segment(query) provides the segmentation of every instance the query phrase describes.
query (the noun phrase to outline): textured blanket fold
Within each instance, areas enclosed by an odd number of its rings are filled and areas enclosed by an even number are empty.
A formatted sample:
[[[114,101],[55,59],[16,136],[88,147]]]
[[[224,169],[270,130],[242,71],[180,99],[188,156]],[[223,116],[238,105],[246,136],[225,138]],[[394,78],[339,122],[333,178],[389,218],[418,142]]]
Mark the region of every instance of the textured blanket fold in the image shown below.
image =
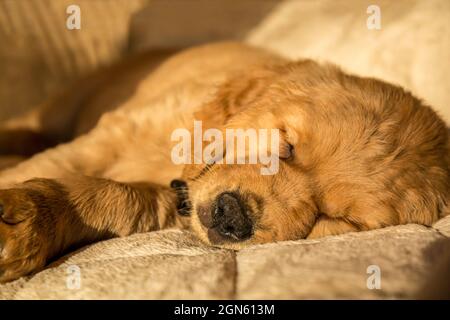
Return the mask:
[[[413,298],[422,296],[422,289],[428,287],[442,257],[450,256],[450,216],[438,222],[433,228],[416,225],[403,225],[365,232],[353,233],[314,240],[300,240],[253,246],[237,252],[205,246],[190,233],[174,230],[168,230],[135,235],[105,241],[86,247],[55,262],[45,270],[33,276],[0,286],[0,298],[7,299],[273,299],[318,298]],[[381,288],[373,288],[371,280],[373,266],[379,267]],[[443,269],[450,274],[450,265]]]

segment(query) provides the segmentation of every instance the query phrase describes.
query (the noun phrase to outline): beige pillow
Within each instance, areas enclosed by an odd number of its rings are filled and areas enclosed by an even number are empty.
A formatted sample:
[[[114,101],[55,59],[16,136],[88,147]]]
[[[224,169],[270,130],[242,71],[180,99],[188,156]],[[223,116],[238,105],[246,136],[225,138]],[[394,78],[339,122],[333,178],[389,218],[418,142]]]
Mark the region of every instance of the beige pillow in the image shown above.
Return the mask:
[[[0,120],[25,111],[44,100],[49,95],[87,72],[116,60],[127,50],[129,22],[132,13],[144,4],[146,0],[49,0],[29,1],[1,0],[0,6]],[[67,30],[66,25],[66,19],[70,16],[66,12],[66,7],[75,3],[80,6],[81,14],[81,30]]]

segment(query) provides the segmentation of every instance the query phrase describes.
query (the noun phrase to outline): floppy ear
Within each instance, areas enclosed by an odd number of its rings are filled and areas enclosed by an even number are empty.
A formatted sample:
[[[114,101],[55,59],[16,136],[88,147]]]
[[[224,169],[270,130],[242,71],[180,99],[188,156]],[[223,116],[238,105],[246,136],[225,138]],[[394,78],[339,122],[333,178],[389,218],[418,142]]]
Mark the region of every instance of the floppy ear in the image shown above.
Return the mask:
[[[219,90],[217,94],[216,102],[225,112],[229,117],[245,108],[261,96],[274,80],[276,73],[267,67],[254,70],[244,75],[241,75],[225,83]]]
[[[225,124],[227,120],[237,113],[243,110],[264,93],[265,89],[271,84],[277,75],[276,66],[265,66],[246,70],[245,72],[235,75],[219,86],[213,99],[203,106],[201,110],[195,114],[195,119],[203,121],[204,127],[217,128]]]
[[[303,71],[300,73],[309,80],[319,77],[324,72],[322,67],[312,60],[306,59],[296,61],[256,66],[247,69],[231,77],[219,86],[213,98],[194,115],[197,120],[202,120],[207,127],[208,123],[212,123],[210,127],[217,127],[226,123],[229,118],[243,110],[264,94],[269,86],[277,79],[284,76],[286,73],[290,73],[293,68],[298,68]]]
[[[229,118],[243,110],[251,103],[257,99],[272,82],[277,73],[272,67],[259,67],[244,71],[246,73],[237,74],[229,79],[219,86],[213,98],[203,106],[194,115],[195,120],[202,121],[202,131],[212,128],[223,130],[225,125]],[[205,162],[200,164],[193,164],[185,165],[183,170],[182,179],[188,181],[200,176],[204,170],[208,170],[208,166]],[[203,150],[208,142],[202,140]],[[195,155],[192,154],[192,160]]]

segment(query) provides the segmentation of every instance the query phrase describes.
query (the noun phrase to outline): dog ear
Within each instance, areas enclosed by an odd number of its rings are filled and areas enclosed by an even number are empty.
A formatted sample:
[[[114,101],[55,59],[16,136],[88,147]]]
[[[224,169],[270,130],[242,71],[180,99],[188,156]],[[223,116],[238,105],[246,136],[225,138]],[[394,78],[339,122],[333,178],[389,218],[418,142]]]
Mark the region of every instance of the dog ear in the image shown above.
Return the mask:
[[[219,86],[212,100],[202,107],[200,111],[195,114],[196,119],[208,124],[209,122],[214,123],[209,127],[216,127],[220,124],[226,123],[229,118],[245,109],[255,101],[267,92],[268,88],[279,79],[290,73],[295,69],[302,70],[301,75],[311,81],[311,78],[321,78],[324,68],[312,60],[304,59],[298,61],[256,66],[235,74]]]
[[[243,76],[239,76],[225,83],[218,91],[215,102],[217,106],[221,107],[229,117],[245,108],[260,97],[270,85],[273,81],[276,74],[272,69],[266,68],[253,70]]]
[[[265,66],[254,67],[246,70],[231,77],[218,87],[216,92],[212,99],[199,109],[201,110],[197,112],[193,115],[197,121],[202,121],[202,130],[206,130],[212,128],[223,130],[226,123],[232,116],[246,109],[252,103],[262,96],[266,90],[280,73],[280,68],[284,65],[269,65]],[[196,164],[186,165],[183,171],[182,178],[188,181],[194,179],[200,175],[206,170],[208,170],[208,164]],[[203,141],[203,149],[207,142]]]
[[[277,66],[265,66],[263,67],[256,67],[241,73],[235,75],[219,86],[212,100],[202,107],[200,111],[195,114],[195,118],[202,121],[206,127],[213,127],[217,128],[225,124],[227,120],[247,107],[261,96],[274,80],[277,75]]]

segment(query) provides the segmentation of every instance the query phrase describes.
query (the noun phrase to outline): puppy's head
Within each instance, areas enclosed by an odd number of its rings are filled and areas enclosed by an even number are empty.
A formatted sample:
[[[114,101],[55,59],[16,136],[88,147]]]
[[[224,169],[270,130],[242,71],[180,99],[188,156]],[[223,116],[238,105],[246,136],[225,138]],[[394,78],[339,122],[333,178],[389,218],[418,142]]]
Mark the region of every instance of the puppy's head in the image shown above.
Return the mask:
[[[346,75],[334,66],[320,66],[311,60],[254,71],[230,81],[221,88],[216,97],[196,119],[203,120],[204,128],[218,128],[226,139],[226,129],[278,130],[277,144],[272,144],[273,137],[263,143],[246,136],[244,151],[245,164],[237,164],[238,145],[224,141],[224,149],[212,162],[186,166],[183,175],[185,183],[182,188],[188,207],[183,213],[190,212],[192,229],[202,240],[210,244],[235,249],[251,244],[306,238],[311,231],[319,215],[324,214],[336,217],[369,212],[383,225],[398,223],[401,218],[392,209],[394,203],[402,210],[409,210],[402,206],[402,191],[410,189],[410,184],[426,177],[434,180],[430,189],[418,191],[424,194],[414,203],[408,204],[413,209],[425,197],[445,191],[448,186],[446,173],[432,177],[432,172],[418,172],[414,166],[421,161],[447,170],[445,160],[439,158],[438,152],[444,155],[442,125],[434,113],[401,89],[379,81]],[[253,152],[265,153],[278,160],[273,174],[262,174],[271,164],[265,163],[248,164]],[[422,156],[420,144],[431,140],[435,145],[436,157]],[[423,139],[415,133],[414,147],[408,140],[412,132],[439,123],[435,132],[425,132]],[[375,218],[364,219],[357,216],[356,220],[363,230],[376,227]],[[396,167],[409,168],[408,176],[398,178]],[[414,128],[414,117],[424,122]],[[226,161],[231,152],[233,161]],[[433,150],[433,146],[428,145],[426,150]],[[404,126],[404,131],[398,129],[398,125]],[[398,145],[406,156],[399,153]]]

